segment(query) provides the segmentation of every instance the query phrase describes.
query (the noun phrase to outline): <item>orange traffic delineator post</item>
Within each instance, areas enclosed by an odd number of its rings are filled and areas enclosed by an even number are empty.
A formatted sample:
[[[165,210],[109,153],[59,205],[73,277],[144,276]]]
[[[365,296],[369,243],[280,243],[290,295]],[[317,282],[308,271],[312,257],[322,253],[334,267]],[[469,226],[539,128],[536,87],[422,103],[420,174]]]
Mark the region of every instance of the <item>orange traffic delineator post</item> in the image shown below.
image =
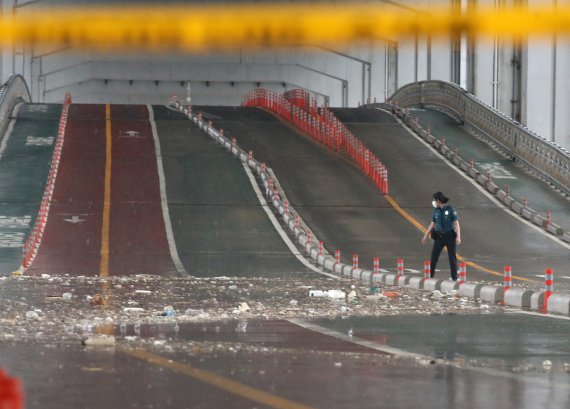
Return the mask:
[[[306,231],[307,243],[312,244],[312,234],[311,230],[308,230]]]
[[[431,262],[429,261],[424,261],[424,279],[427,279],[431,277]]]
[[[467,272],[466,263],[462,262],[459,267],[459,284],[464,284],[467,278]]]
[[[353,268],[359,268],[359,258],[358,254],[353,254]]]
[[[375,273],[379,273],[380,271],[380,265],[379,258],[374,258],[373,261],[373,272]]]
[[[404,260],[402,259],[398,259],[397,264],[397,275],[399,276],[404,274]]]
[[[503,286],[505,292],[510,289],[512,288],[512,270],[511,266],[505,266],[504,269],[504,282]]]
[[[341,254],[340,250],[336,249],[338,250],[335,250],[335,263],[340,263],[341,261]]]
[[[545,272],[545,283],[544,304],[544,308],[543,306],[544,311],[547,311],[548,305],[548,301],[549,297],[553,294],[554,290],[554,286],[553,269],[551,268],[547,268]]]

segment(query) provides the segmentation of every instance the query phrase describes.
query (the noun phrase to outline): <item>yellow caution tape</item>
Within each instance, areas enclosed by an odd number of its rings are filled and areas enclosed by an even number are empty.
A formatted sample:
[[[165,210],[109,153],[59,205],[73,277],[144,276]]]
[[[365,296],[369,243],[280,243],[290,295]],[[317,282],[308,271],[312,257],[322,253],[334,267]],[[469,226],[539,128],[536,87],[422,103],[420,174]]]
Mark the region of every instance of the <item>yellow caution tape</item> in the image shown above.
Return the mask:
[[[515,36],[565,34],[570,34],[570,7],[521,9],[510,8],[497,11],[490,9],[478,9],[462,14],[448,10],[430,10],[424,13],[401,11],[380,6],[359,4],[343,5],[273,3],[269,4],[223,5],[218,6],[134,7],[44,8],[19,10],[13,20],[8,13],[0,22],[0,43],[11,45],[14,40],[62,46],[76,46],[92,49],[148,49],[157,51],[180,50],[205,51],[257,46],[306,45],[338,46],[362,42],[380,41],[419,34],[435,36],[462,32],[480,35],[511,35]]]

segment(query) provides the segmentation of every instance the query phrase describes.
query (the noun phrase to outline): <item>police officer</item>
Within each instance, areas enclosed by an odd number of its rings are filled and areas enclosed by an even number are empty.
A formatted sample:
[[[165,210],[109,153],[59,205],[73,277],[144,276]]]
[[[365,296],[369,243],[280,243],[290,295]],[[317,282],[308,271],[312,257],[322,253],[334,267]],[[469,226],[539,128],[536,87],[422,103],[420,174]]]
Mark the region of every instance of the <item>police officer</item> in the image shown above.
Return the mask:
[[[449,200],[442,192],[436,192],[433,196],[432,206],[435,208],[433,212],[432,221],[429,225],[425,234],[422,239],[422,243],[425,244],[430,233],[434,243],[431,256],[431,268],[430,275],[433,279],[440,253],[446,246],[449,258],[452,280],[457,281],[457,267],[456,246],[461,244],[461,233],[457,211],[451,206],[447,204]]]

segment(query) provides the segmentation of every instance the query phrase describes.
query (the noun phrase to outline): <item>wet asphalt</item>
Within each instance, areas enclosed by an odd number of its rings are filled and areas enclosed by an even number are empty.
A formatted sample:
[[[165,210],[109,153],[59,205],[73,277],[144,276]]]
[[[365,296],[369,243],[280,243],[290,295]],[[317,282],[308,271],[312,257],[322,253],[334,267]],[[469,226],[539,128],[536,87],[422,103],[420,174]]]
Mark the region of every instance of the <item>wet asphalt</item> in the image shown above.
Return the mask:
[[[570,362],[570,349],[565,341],[570,331],[570,322],[546,318],[507,314],[485,315],[458,316],[357,318],[310,323],[328,332],[323,334],[286,321],[231,321],[214,323],[143,325],[138,331],[132,326],[116,330],[118,348],[83,348],[77,343],[31,341],[23,345],[0,344],[0,350],[11,352],[0,354],[0,365],[12,375],[24,379],[26,408],[214,408],[225,407],[248,408],[294,407],[333,408],[409,408],[420,404],[424,408],[475,408],[492,407],[528,409],[543,405],[554,408],[567,407],[570,402],[569,374],[564,364]],[[403,358],[381,352],[386,346],[423,355],[419,358]],[[546,371],[542,364],[546,360],[552,361],[552,367]],[[137,332],[140,336],[139,342],[130,340]],[[368,340],[366,348],[355,343]]]
[[[276,407],[353,408],[490,408],[569,407],[570,321],[562,319],[508,312],[495,314],[371,317],[328,320],[226,320],[198,323],[137,324],[94,326],[85,336],[100,332],[115,334],[116,348],[83,347],[76,337],[43,340],[41,333],[26,342],[0,340],[0,367],[23,381],[26,408],[272,408]],[[205,116],[237,138],[240,145],[271,165],[296,209],[327,245],[340,249],[346,262],[354,251],[360,253],[363,266],[371,267],[371,257],[381,257],[381,267],[393,268],[398,257],[406,258],[406,266],[419,268],[430,250],[418,244],[421,233],[400,215],[350,162],[307,139],[269,114],[255,109],[202,107]],[[239,161],[226,160],[225,153],[182,118],[157,110],[156,117],[163,152],[174,232],[186,269],[197,275],[279,275],[302,269],[279,243],[249,189]],[[415,219],[429,221],[431,193],[445,183],[463,219],[465,256],[488,267],[500,269],[506,258],[513,260],[515,274],[536,278],[547,261],[563,272],[569,256],[488,201],[387,116],[350,110],[337,113],[390,168],[391,195]],[[227,183],[203,182],[211,173]],[[470,278],[491,279],[475,272]]]

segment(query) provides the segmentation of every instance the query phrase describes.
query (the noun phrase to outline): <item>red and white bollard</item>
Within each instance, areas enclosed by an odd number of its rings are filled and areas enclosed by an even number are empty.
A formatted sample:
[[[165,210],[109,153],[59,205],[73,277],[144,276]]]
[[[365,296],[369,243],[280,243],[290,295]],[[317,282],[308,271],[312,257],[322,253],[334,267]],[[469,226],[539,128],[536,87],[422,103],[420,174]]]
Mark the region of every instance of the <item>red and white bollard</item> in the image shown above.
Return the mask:
[[[358,254],[353,254],[353,268],[358,268],[359,266],[359,258]]]
[[[553,294],[554,290],[554,284],[553,269],[551,268],[547,268],[545,272],[545,283],[544,304],[544,310],[547,311],[548,303],[548,298]]]
[[[547,229],[551,222],[551,213],[552,212],[548,211],[546,213],[546,220],[544,224],[544,228]]]
[[[210,119],[208,122],[208,128],[211,129],[212,127],[212,122]]]
[[[429,261],[424,261],[424,279],[427,279],[431,277],[431,262]]]
[[[267,163],[263,162],[261,164],[261,172],[264,173],[266,172],[266,164]]]
[[[285,213],[289,213],[289,202],[287,201],[285,202],[284,203],[284,211]]]
[[[306,234],[307,238],[307,243],[312,244],[312,234],[311,230],[307,230]]]
[[[341,254],[340,250],[336,249],[338,250],[335,250],[335,263],[340,263],[341,261]]]
[[[324,246],[322,241],[319,241],[319,248],[318,255],[321,256],[323,255],[324,251]]]
[[[397,275],[399,276],[404,274],[404,260],[402,259],[398,259],[397,264]]]
[[[297,215],[296,214],[294,218],[295,222],[295,228],[300,228],[300,217]]]
[[[505,293],[508,290],[512,288],[512,270],[511,266],[505,266],[504,269],[504,281],[503,285]]]
[[[379,273],[380,271],[380,263],[379,258],[373,258],[373,273]]]
[[[251,149],[248,153],[248,161],[252,161],[253,159],[253,152]]]
[[[464,284],[467,278],[467,272],[466,263],[462,262],[459,267],[459,281],[458,279],[459,284]]]

